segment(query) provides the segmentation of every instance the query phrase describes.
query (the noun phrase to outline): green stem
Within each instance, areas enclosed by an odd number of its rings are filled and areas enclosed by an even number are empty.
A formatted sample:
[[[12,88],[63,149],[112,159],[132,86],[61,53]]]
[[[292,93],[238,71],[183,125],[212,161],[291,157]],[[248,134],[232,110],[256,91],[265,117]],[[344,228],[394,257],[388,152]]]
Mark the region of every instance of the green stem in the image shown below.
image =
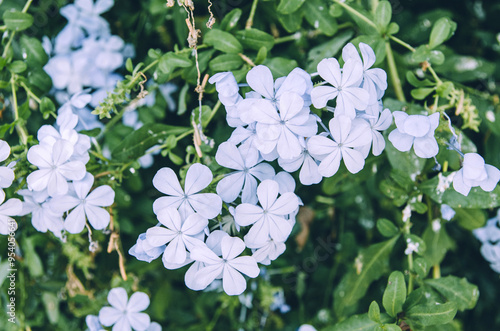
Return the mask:
[[[6,45],[2,54],[2,57],[5,58],[6,58],[8,50],[9,49],[16,32],[14,30],[10,36],[8,41]]]
[[[194,129],[191,129],[180,135],[176,138],[176,141],[180,141],[181,140],[187,136],[188,136],[194,133]]]
[[[152,62],[147,66],[143,69],[138,72],[146,73],[144,72],[146,72],[153,67],[158,64],[159,60],[160,59],[156,59],[156,60]],[[143,76],[138,73],[137,73],[134,78],[128,85],[130,88],[130,86],[134,86],[137,82],[137,81],[141,79],[142,77]]]
[[[428,69],[431,74],[438,84],[439,86],[442,82],[440,78],[439,78],[433,68],[429,65]]]
[[[222,304],[216,311],[212,319],[209,324],[206,328],[206,331],[210,331],[213,330],[216,325],[219,318],[222,313],[223,308]]]
[[[33,98],[39,105],[41,102],[41,101],[39,97],[37,97],[25,83],[21,81],[20,84],[31,98]]]
[[[28,0],[24,7],[22,11],[24,13],[26,13],[30,6],[33,1],[34,0]]]
[[[13,103],[14,117],[15,127],[21,141],[22,145],[27,145],[28,135],[26,131],[26,128],[20,123],[18,107],[16,91],[14,82],[15,80],[15,76],[12,76],[11,80],[12,94]]]
[[[250,29],[251,28],[253,24],[253,20],[255,15],[257,6],[258,4],[258,0],[253,0],[253,1],[250,14],[248,19],[246,23],[246,29]]]
[[[412,46],[398,38],[392,35],[389,35],[389,38],[395,42],[406,48],[412,52],[415,52],[415,48],[412,47]]]
[[[414,278],[412,273],[413,267],[413,253],[409,253],[411,254],[408,254],[408,263],[410,274],[409,273],[408,291],[408,295],[413,291],[414,283]]]
[[[278,38],[274,39],[274,44],[278,44],[287,42],[291,41],[295,41],[299,39],[301,37],[302,33],[301,32],[297,32],[291,35]]]
[[[334,0],[334,2],[338,4],[349,12],[356,16],[374,28],[378,31],[378,28],[376,24],[368,18],[355,9],[341,1],[342,0]]]
[[[205,127],[208,126],[208,125],[211,121],[217,112],[221,105],[221,101],[219,100],[214,107],[206,124],[205,123]]]
[[[395,93],[399,101],[406,102],[406,101],[397,69],[395,62],[394,57],[391,46],[389,41],[386,41],[386,51],[387,61],[389,68],[389,72]]]

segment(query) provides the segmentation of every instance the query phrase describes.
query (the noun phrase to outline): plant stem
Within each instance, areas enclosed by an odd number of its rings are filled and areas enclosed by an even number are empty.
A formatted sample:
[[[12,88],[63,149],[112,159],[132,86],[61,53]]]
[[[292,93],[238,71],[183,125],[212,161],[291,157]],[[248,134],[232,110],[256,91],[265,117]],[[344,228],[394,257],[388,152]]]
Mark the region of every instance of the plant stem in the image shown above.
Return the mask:
[[[14,32],[16,31],[12,32],[2,54],[2,56],[4,59],[7,55],[8,49],[9,49],[16,32]]]
[[[412,273],[413,267],[413,253],[409,253],[411,254],[408,254],[408,264],[410,273],[409,275],[408,290],[407,294],[409,295],[413,290],[413,288],[414,278]]]
[[[14,122],[16,122],[15,127],[21,141],[22,145],[27,145],[28,135],[24,126],[20,123],[18,107],[17,98],[15,87],[15,82],[14,84],[15,79],[14,74],[11,79],[12,95],[13,102],[14,118]]]
[[[194,131],[195,130],[191,129],[180,135],[176,138],[176,141],[180,141],[181,140],[187,136],[191,135],[191,133],[192,135]]]
[[[341,1],[342,0],[334,0],[334,2],[338,4],[349,12],[356,16],[374,28],[378,31],[378,28],[376,24],[368,18],[355,9]]]
[[[205,123],[205,127],[209,124],[217,112],[221,105],[221,101],[219,100],[214,107],[211,113],[209,118],[208,119],[206,125]]]
[[[406,101],[399,76],[395,62],[394,57],[391,46],[389,41],[386,41],[386,50],[387,62],[389,67],[389,71],[394,90],[399,101],[406,102]]]
[[[406,48],[412,52],[415,52],[415,48],[412,47],[412,46],[398,38],[392,35],[389,35],[389,38],[402,46]]]
[[[278,38],[277,37],[274,41],[274,44],[278,44],[287,42],[291,41],[295,41],[299,39],[303,33],[299,32],[294,33],[294,34]]]
[[[20,84],[31,98],[33,98],[39,105],[41,102],[40,98],[37,97],[25,83],[21,81]]]
[[[250,14],[245,27],[246,29],[250,29],[252,27],[253,23],[253,21],[255,14],[258,2],[258,0],[253,0],[253,1]]]
[[[434,70],[430,65],[430,63],[428,69],[431,74],[438,84],[439,86],[442,82],[440,78],[439,78]]]

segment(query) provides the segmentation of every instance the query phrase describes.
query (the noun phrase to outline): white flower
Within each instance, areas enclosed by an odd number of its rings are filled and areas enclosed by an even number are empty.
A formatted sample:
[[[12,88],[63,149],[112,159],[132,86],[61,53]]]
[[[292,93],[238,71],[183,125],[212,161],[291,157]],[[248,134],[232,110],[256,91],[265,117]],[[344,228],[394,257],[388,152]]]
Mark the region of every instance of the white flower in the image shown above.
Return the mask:
[[[365,161],[363,156],[360,151],[353,149],[370,143],[371,139],[371,131],[367,122],[358,118],[351,120],[347,115],[336,115],[329,123],[330,131],[334,141],[324,136],[315,136],[310,138],[307,143],[309,151],[315,155],[323,155],[322,160],[317,171],[324,177],[331,177],[338,171],[342,158],[348,170],[352,173],[356,173],[363,169]]]
[[[149,297],[144,292],[135,292],[128,300],[128,295],[124,288],[118,287],[120,288],[113,288],[108,295],[108,301],[112,307],[103,307],[99,313],[99,320],[102,325],[108,327],[113,325],[112,331],[129,331],[132,329],[138,331],[145,331],[150,325],[150,317],[145,313],[140,313],[149,306],[150,302]]]
[[[105,228],[110,223],[110,215],[108,211],[101,207],[107,207],[113,204],[115,193],[111,187],[107,185],[100,186],[89,192],[94,182],[94,177],[89,173],[81,180],[73,182],[73,189],[67,194],[54,197],[49,204],[55,212],[62,213],[73,209],[67,216],[64,223],[65,229],[70,233],[80,233],[85,226],[86,218],[94,229],[100,230]]]
[[[149,263],[159,257],[165,250],[166,246],[164,245],[156,247],[149,244],[146,237],[146,233],[141,233],[138,238],[136,244],[129,249],[129,254],[137,258],[138,260],[147,262]]]
[[[99,320],[98,316],[92,315],[87,315],[86,318],[87,331],[100,331],[105,330],[99,321]]]
[[[21,190],[17,193],[22,196],[24,199],[22,210],[20,216],[32,214],[31,219],[32,224],[35,229],[40,232],[52,231],[57,237],[61,238],[64,226],[62,214],[54,212],[50,207],[50,203],[46,199],[50,199],[46,190],[38,192],[26,190]]]
[[[245,250],[245,244],[240,238],[227,236],[221,240],[221,252],[222,258],[218,256],[206,246],[198,246],[194,248],[191,253],[191,258],[199,262],[203,262],[205,266],[198,270],[195,276],[200,288],[205,288],[222,274],[222,279],[224,291],[229,295],[240,295],[246,288],[246,282],[242,274],[254,278],[258,276],[260,271],[254,258],[250,256],[238,256]]]
[[[0,166],[0,191],[4,191],[1,189],[5,188],[10,187],[15,177],[14,171],[10,168],[5,166]],[[10,147],[6,141],[0,140],[0,162],[2,162],[7,159],[10,154]]]
[[[484,227],[473,230],[473,234],[477,237],[476,238],[482,242],[481,253],[486,260],[490,262],[490,266],[495,272],[500,273],[500,239],[499,216],[488,220],[487,224]]]
[[[204,231],[208,224],[208,220],[194,212],[184,219],[175,208],[168,207],[161,209],[157,215],[159,221],[167,228],[161,227],[154,227],[147,230],[146,235],[147,242],[154,247],[159,247],[167,244],[163,256],[164,265],[170,269],[169,264],[181,264],[185,262],[188,256],[186,249],[190,251],[197,245],[203,245]]]
[[[233,144],[229,142],[223,142],[218,149],[215,158],[218,164],[226,168],[237,170],[229,174],[218,183],[217,188],[217,194],[227,203],[233,202],[242,191],[242,202],[247,203],[257,203],[256,193],[257,187],[257,182],[256,178],[261,181],[272,177],[275,173],[273,168],[269,164],[263,163],[259,163],[259,154],[257,150],[243,146],[237,147]]]
[[[235,222],[241,226],[253,225],[245,237],[245,241],[253,243],[256,245],[267,242],[269,237],[278,242],[284,242],[291,233],[292,226],[285,217],[295,211],[298,207],[299,201],[296,195],[290,192],[282,194],[278,199],[279,185],[276,181],[270,180],[265,180],[257,187],[257,194],[261,207],[246,203],[236,206]]]
[[[368,45],[361,42],[359,46],[363,60],[362,61],[354,45],[350,43],[345,46],[342,51],[342,58],[346,63],[349,59],[353,59],[363,63],[363,81],[362,88],[368,92],[369,96],[369,104],[377,103],[378,100],[382,98],[387,87],[387,74],[383,69],[377,68],[369,69],[375,63],[376,59],[373,49]]]
[[[1,190],[0,197],[0,234],[5,235],[9,234],[17,229],[17,224],[15,220],[10,216],[17,216],[21,214],[22,208],[22,203],[19,199],[13,198],[5,201],[5,194]]]
[[[317,331],[314,327],[308,324],[305,324],[301,325],[297,331]]]
[[[484,160],[478,153],[468,153],[464,155],[463,168],[456,173],[453,179],[453,186],[456,191],[466,196],[470,193],[470,188],[480,186],[484,191],[489,192],[494,190],[500,178],[500,170],[493,166],[485,164]]]
[[[443,219],[449,221],[454,217],[456,213],[454,209],[453,209],[449,206],[445,204],[441,204],[440,211],[441,211],[441,215]]]
[[[397,128],[390,133],[388,138],[398,151],[406,152],[410,150],[413,145],[415,153],[418,157],[425,158],[430,158],[438,154],[439,148],[436,140],[434,136],[434,130],[438,127],[440,114],[436,113],[428,116],[420,115],[409,115],[401,111],[395,111],[393,114]]]
[[[369,94],[363,89],[359,87],[363,78],[363,67],[360,62],[352,59],[346,60],[342,72],[338,61],[334,58],[323,59],[318,65],[317,69],[320,76],[333,86],[318,86],[313,89],[311,93],[312,102],[315,108],[324,108],[328,101],[336,98],[336,102],[335,115],[346,114],[349,118],[354,119],[356,115],[355,110],[364,110],[368,106]]]
[[[310,185],[319,183],[323,177],[319,172],[318,167],[318,162],[311,156],[309,152],[304,138],[300,138],[299,142],[302,147],[302,151],[300,155],[295,158],[287,159],[279,158],[278,163],[285,171],[289,172],[293,172],[301,168],[299,175],[299,181],[304,185]]]
[[[235,105],[238,101],[242,99],[239,93],[239,88],[236,80],[232,72],[222,72],[216,74],[209,79],[209,84],[215,84],[219,99],[225,107],[230,107]]]
[[[68,189],[68,185],[67,180],[79,180],[83,178],[86,172],[84,163],[77,161],[68,161],[73,153],[74,149],[71,143],[65,140],[58,140],[51,147],[46,145],[36,145],[30,148],[27,154],[27,158],[29,162],[37,166],[39,170],[32,172],[27,178],[27,182],[29,189],[36,191],[41,191],[47,188],[49,196],[63,195],[67,193]]]
[[[192,213],[196,212],[206,218],[209,219],[216,217],[221,211],[222,205],[222,200],[217,194],[211,193],[197,193],[206,188],[211,182],[213,177],[212,173],[208,167],[202,164],[196,163],[189,168],[186,175],[184,189],[183,190],[175,173],[171,168],[163,168],[158,171],[153,179],[153,185],[161,192],[169,196],[157,198],[153,204],[154,213],[158,215],[161,209],[168,207],[178,208],[183,218]]]
[[[370,150],[370,146],[372,146],[372,152],[375,157],[381,154],[385,148],[385,140],[381,132],[389,128],[392,123],[392,112],[388,109],[384,109],[381,114],[378,110],[379,107],[377,103],[375,106],[366,108],[374,111],[367,111],[363,117],[369,123],[371,131],[372,137],[372,145],[368,144],[361,147],[357,149],[360,150],[365,158],[368,156]]]
[[[270,265],[271,261],[277,259],[286,250],[286,246],[284,242],[279,242],[275,241],[271,238],[269,238],[266,243],[263,244],[261,243],[245,242],[248,248],[253,250],[253,256],[257,262],[266,265]]]
[[[314,117],[310,113],[310,109],[304,106],[304,101],[298,94],[290,92],[284,92],[278,103],[279,107],[279,112],[272,103],[262,99],[254,102],[245,116],[253,121],[257,121],[256,128],[257,136],[256,147],[263,153],[271,153],[276,147],[279,157],[288,159],[297,157],[301,153],[302,148],[299,142],[299,137],[308,137],[314,135],[317,131],[317,123]]]

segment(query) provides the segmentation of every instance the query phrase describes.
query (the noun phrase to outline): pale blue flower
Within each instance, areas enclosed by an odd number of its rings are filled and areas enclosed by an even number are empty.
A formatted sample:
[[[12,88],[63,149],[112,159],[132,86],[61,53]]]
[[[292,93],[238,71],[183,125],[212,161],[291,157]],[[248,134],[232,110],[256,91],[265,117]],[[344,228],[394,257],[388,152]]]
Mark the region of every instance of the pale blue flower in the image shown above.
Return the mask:
[[[129,299],[126,291],[124,288],[118,287],[111,290],[108,295],[108,301],[112,307],[103,307],[99,313],[99,322],[106,327],[113,326],[112,331],[129,331],[131,330],[144,331],[150,326],[150,318],[148,314],[141,312],[149,307],[150,301],[148,295],[142,292],[135,292]]]
[[[463,168],[457,171],[453,179],[453,186],[456,191],[466,196],[469,194],[471,188],[479,186],[486,192],[490,192],[494,190],[500,178],[500,170],[491,165],[485,164],[483,157],[476,153],[467,153],[464,155]]]

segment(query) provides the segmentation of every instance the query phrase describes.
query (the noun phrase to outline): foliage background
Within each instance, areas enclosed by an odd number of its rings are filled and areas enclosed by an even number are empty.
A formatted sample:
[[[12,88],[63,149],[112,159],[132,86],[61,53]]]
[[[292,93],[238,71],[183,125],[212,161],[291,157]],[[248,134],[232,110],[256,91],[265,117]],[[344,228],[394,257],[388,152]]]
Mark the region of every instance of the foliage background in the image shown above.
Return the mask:
[[[102,248],[95,254],[89,252],[87,234],[70,236],[65,245],[51,235],[35,232],[27,218],[19,220],[18,241],[19,245],[18,312],[22,329],[43,330],[83,330],[85,315],[94,314],[105,304],[108,290],[117,286],[146,292],[151,296],[150,317],[170,330],[237,329],[293,330],[303,323],[310,323],[321,329],[355,313],[366,313],[372,300],[381,301],[389,272],[373,283],[355,306],[339,315],[333,307],[343,302],[334,288],[351,269],[359,249],[385,240],[375,227],[375,221],[383,216],[399,225],[402,210],[393,203],[398,197],[381,194],[381,183],[389,178],[390,163],[385,154],[368,160],[365,170],[354,176],[341,172],[320,184],[309,187],[299,185],[296,191],[306,206],[287,245],[287,251],[267,269],[267,275],[249,282],[249,289],[255,282],[253,308],[243,309],[238,298],[214,292],[194,292],[187,289],[183,281],[184,270],[166,271],[159,260],[147,264],[127,255],[126,268],[129,278],[125,283],[119,275],[117,252],[105,253],[109,234],[95,232],[94,236]],[[400,28],[397,37],[414,46],[426,44],[434,21],[444,16],[451,17],[458,25],[455,35],[439,49],[446,55],[445,63],[434,68],[439,76],[470,87],[467,91],[482,117],[490,110],[499,115],[498,102],[499,58],[500,4],[493,2],[469,1],[404,1],[392,0],[393,20]],[[320,0],[306,1],[315,8],[324,7],[328,20],[316,28],[303,7],[299,12],[307,16],[298,27],[300,38],[286,38],[296,32],[286,29],[276,9],[280,1],[259,1],[253,27],[274,35],[276,41],[264,62],[281,76],[297,65],[311,73],[316,71],[312,63],[324,57],[338,56],[342,46],[355,37],[366,33],[344,12],[336,19],[338,26],[331,26],[333,2]],[[446,255],[441,264],[441,274],[463,277],[479,287],[480,297],[476,307],[458,314],[457,321],[446,330],[500,330],[500,316],[498,312],[499,279],[479,253],[480,244],[468,230],[483,225],[488,216],[496,215],[496,210],[478,210],[473,213],[474,225],[468,220],[455,220],[446,224],[449,242],[440,240],[437,249],[443,249]],[[187,47],[184,9],[177,6],[167,9],[164,0],[117,0],[111,11],[103,15],[110,23],[113,32],[137,47],[134,63],[146,61],[151,48],[166,52]],[[150,205],[159,194],[151,184],[155,172],[163,166],[176,167],[169,158],[158,155],[152,168],[123,173],[122,186],[116,186],[115,220],[118,225],[124,252],[134,244],[139,234],[157,223]],[[166,110],[165,102],[160,97],[152,108],[140,108],[140,118],[145,123],[161,122],[173,125],[190,126],[189,112],[198,104],[192,72],[189,68],[167,74],[161,72],[155,82],[171,81],[182,87],[188,83],[187,93],[176,93],[174,98],[188,106],[183,116]],[[30,11],[36,22],[25,34],[40,39],[44,35],[55,36],[67,22],[57,11],[68,2],[63,0],[34,1]],[[425,104],[432,104],[432,98],[411,101],[411,86],[405,79],[405,71],[418,69],[419,64],[412,61],[405,48],[393,43],[397,66],[408,103],[397,101],[391,80],[384,99],[385,105],[394,111],[406,107],[422,109]],[[500,167],[500,128],[482,122],[479,132],[465,131],[487,163]],[[241,0],[215,0],[212,9],[217,21],[215,28],[238,7],[242,13],[232,32],[243,29],[253,2]],[[219,111],[206,129],[206,134],[215,139],[216,145],[226,140],[231,132],[225,123],[224,111]],[[399,240],[390,254],[388,270],[407,270],[404,240]],[[270,310],[273,291],[283,289],[291,311],[284,314]],[[111,146],[118,144],[132,130],[118,123],[105,139]],[[206,34],[207,2],[195,1],[197,26]],[[412,232],[421,235],[428,225],[428,214],[414,214]],[[33,112],[26,125],[33,136],[44,121],[39,113]],[[22,9],[24,3],[16,0],[4,0],[0,5],[0,14],[11,8]],[[217,101],[214,86],[207,86],[204,104],[213,107]],[[173,151],[183,159],[192,141],[187,137]],[[205,146],[204,162],[215,169],[213,158],[215,151]],[[242,78],[251,67],[243,61],[234,68]],[[467,60],[476,61],[477,67],[466,71],[457,64]],[[439,214],[438,205],[425,197],[424,202],[432,213]],[[245,44],[244,54],[255,60],[258,51]],[[432,160],[425,165],[425,176],[434,177]],[[376,1],[355,1],[356,5],[370,8]],[[0,294],[2,306],[7,302],[5,281]],[[8,134],[4,139],[15,145],[18,137]],[[0,330],[8,324],[3,313],[0,317]],[[217,71],[212,63],[203,71],[212,74]],[[7,242],[1,238],[0,251],[6,252]],[[458,128],[462,125],[461,118],[454,116],[453,121]],[[388,70],[384,59],[377,65]],[[47,93],[50,87],[46,86],[39,93]],[[212,52],[210,46],[199,54]],[[239,318],[246,309],[246,319]],[[212,59],[221,53],[210,53]],[[376,165],[377,173],[371,171]]]

